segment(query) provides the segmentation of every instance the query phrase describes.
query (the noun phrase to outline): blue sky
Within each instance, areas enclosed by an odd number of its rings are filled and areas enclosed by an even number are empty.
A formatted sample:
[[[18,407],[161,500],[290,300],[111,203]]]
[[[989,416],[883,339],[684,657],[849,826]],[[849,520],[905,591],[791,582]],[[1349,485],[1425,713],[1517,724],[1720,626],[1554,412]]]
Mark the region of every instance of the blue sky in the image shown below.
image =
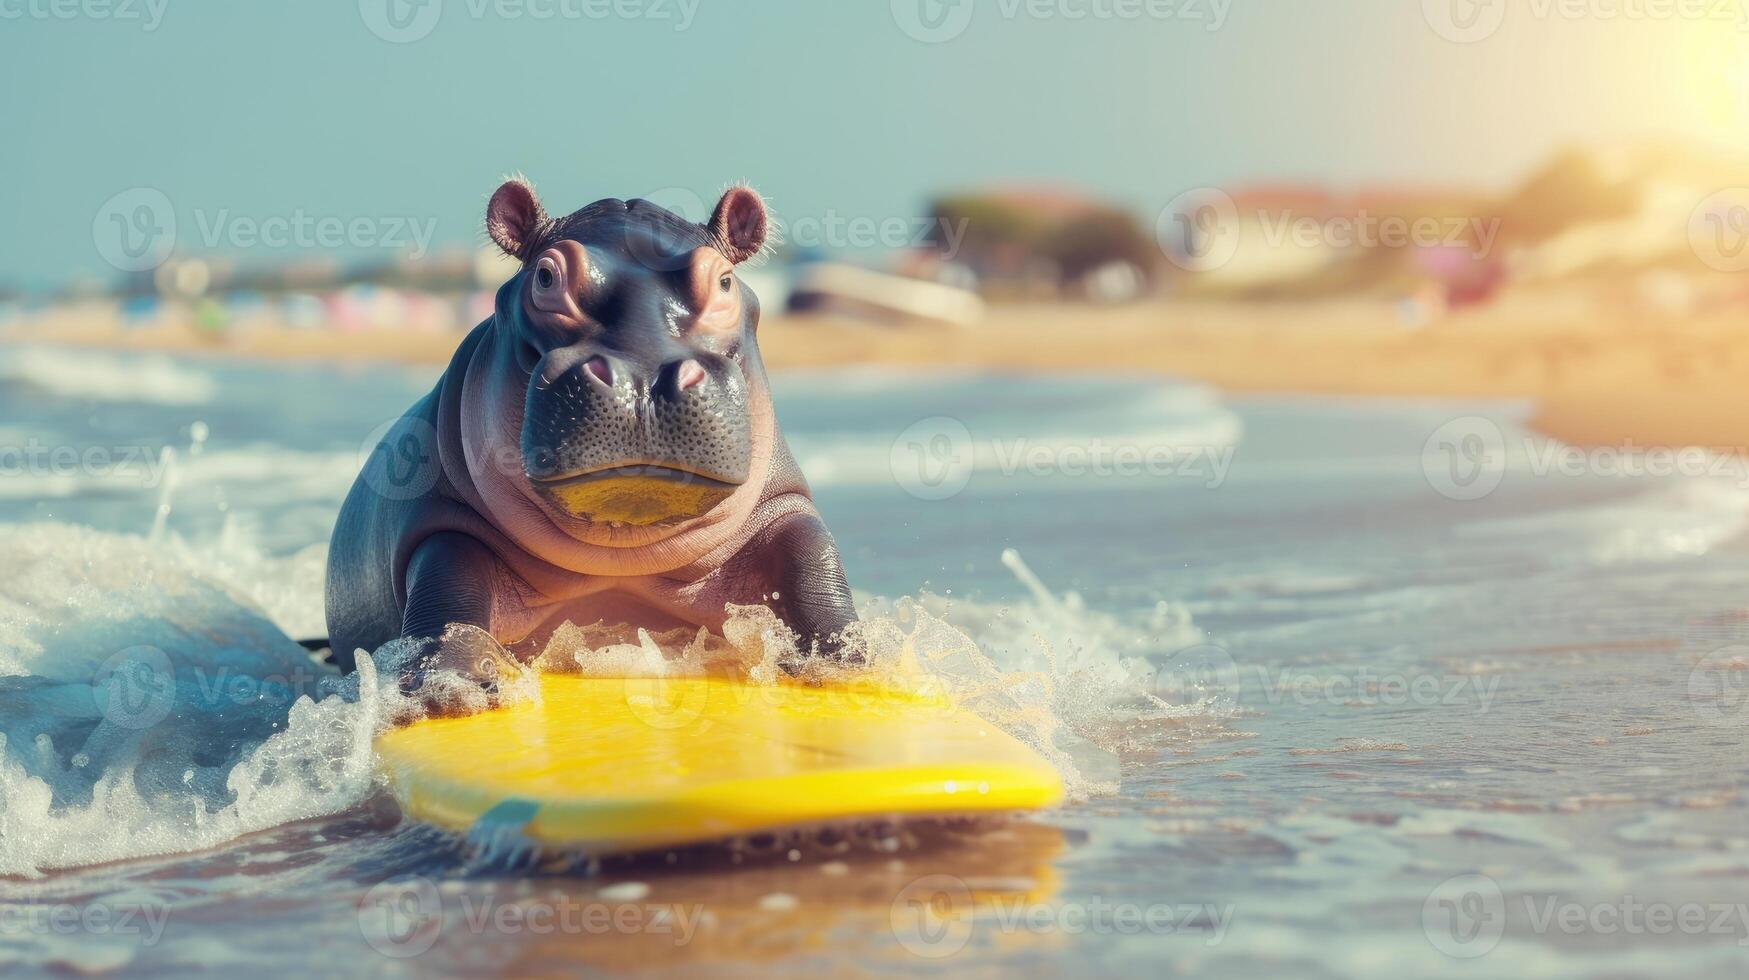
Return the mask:
[[[999,181],[1077,186],[1149,215],[1186,188],[1268,180],[1506,184],[1561,145],[1661,132],[1722,142],[1744,140],[1739,25],[1560,18],[1532,0],[1486,40],[1458,44],[1432,27],[1423,0],[1156,0],[1155,15],[1116,16],[1128,0],[696,0],[423,0],[385,21],[388,0],[288,3],[211,0],[0,0],[0,77],[5,83],[0,152],[0,282],[40,289],[80,276],[113,279],[93,223],[116,193],[142,187],[160,191],[176,213],[179,251],[236,252],[242,261],[271,261],[287,252],[367,256],[370,244],[272,246],[203,230],[244,219],[400,220],[429,226],[435,246],[480,243],[483,201],[506,171],[528,173],[552,211],[674,187],[707,199],[732,179],[752,181],[783,217],[918,217],[932,192]],[[917,39],[920,8],[954,33],[936,44]]]

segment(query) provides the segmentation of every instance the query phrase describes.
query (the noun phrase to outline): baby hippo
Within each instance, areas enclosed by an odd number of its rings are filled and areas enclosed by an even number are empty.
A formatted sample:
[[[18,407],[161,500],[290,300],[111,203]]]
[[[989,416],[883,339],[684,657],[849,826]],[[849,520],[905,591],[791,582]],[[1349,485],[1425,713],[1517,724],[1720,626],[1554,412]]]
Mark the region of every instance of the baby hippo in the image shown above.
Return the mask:
[[[497,291],[493,315],[468,334],[434,388],[389,429],[351,489],[333,534],[327,579],[327,618],[334,652],[373,651],[396,638],[414,639],[388,667],[410,691],[434,668],[474,669],[485,636],[521,655],[536,653],[559,624],[604,622],[654,630],[698,626],[721,630],[728,604],[766,604],[799,636],[803,650],[832,651],[855,614],[839,555],[777,425],[757,340],[759,301],[737,274],[737,267],[762,250],[769,220],[762,198],[745,186],[727,190],[703,226],[643,200],[601,200],[562,218],[549,218],[528,182],[510,179],[491,196],[486,215],[487,234],[522,268]]]

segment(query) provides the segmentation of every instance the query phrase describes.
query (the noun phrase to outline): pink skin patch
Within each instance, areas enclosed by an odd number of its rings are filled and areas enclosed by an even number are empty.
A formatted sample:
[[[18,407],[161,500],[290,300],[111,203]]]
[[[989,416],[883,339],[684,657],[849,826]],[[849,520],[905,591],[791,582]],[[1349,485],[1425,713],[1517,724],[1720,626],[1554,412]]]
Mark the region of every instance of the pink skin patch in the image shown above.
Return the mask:
[[[603,384],[611,388],[613,384],[613,374],[610,366],[603,357],[597,355],[590,358],[584,365],[586,371],[592,375]]]

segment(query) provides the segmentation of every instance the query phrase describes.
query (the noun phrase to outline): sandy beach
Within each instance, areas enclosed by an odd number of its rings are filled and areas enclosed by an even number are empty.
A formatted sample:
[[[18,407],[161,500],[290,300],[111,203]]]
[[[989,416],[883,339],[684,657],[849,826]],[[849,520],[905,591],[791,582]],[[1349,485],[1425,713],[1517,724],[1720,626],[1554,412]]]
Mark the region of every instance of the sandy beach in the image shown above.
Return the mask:
[[[1526,398],[1536,403],[1535,426],[1571,444],[1636,447],[1697,445],[1737,453],[1749,446],[1749,389],[1742,384],[1749,358],[1738,315],[1731,307],[1671,314],[1634,309],[1628,302],[1607,310],[1594,293],[1513,295],[1481,310],[1453,312],[1417,329],[1405,326],[1393,305],[1368,299],[1305,303],[1153,302],[1114,307],[1056,304],[998,306],[976,325],[889,324],[827,317],[768,316],[761,328],[762,348],[772,371],[856,364],[1049,372],[1149,372],[1202,380],[1230,391],[1361,396]],[[14,325],[0,335],[5,341],[205,354],[254,359],[442,364],[460,335],[371,330],[343,333],[261,326],[215,335],[174,323],[123,331],[101,316],[75,309]]]

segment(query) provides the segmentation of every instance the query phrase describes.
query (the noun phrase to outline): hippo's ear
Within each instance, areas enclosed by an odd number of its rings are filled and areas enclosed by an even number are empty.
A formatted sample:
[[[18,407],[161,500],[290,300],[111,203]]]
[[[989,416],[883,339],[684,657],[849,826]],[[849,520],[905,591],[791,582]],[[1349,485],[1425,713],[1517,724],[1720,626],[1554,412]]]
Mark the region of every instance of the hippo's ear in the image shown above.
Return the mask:
[[[740,264],[758,253],[765,243],[769,221],[766,208],[760,195],[747,186],[735,186],[726,191],[717,205],[708,226],[718,248],[732,263]]]
[[[542,237],[548,218],[532,187],[526,180],[515,177],[505,181],[493,194],[488,204],[486,214],[486,229],[489,236],[510,257],[526,261]]]

